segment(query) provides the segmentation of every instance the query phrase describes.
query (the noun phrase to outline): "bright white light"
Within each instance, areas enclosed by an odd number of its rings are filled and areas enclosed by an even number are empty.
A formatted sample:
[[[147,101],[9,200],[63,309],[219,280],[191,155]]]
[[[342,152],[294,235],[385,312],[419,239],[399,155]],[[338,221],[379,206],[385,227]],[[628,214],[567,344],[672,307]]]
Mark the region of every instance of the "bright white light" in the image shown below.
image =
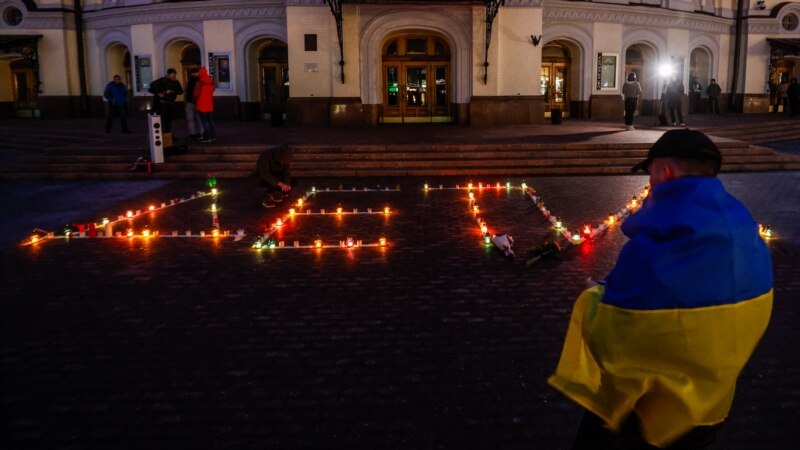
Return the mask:
[[[658,71],[660,76],[663,78],[666,78],[673,74],[673,67],[668,63],[664,63],[662,64],[661,64]]]

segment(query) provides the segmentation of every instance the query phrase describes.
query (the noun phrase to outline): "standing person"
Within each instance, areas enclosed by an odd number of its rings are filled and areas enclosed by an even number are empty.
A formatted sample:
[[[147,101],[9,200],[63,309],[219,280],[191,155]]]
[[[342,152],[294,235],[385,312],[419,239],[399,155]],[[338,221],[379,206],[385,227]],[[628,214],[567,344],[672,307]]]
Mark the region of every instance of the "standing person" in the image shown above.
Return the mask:
[[[788,83],[785,75],[781,77],[781,81],[777,89],[778,96],[774,112],[777,113],[779,112],[779,108],[782,104],[785,113],[788,113],[788,106],[787,102],[788,98],[788,91],[789,83]]]
[[[289,168],[293,155],[293,151],[286,145],[279,147],[266,150],[260,154],[257,163],[256,172],[260,179],[261,185],[267,188],[262,204],[266,208],[274,208],[275,204],[281,202],[283,198],[289,195],[295,180],[293,180]]]
[[[199,68],[192,68],[189,72],[189,79],[187,80],[186,89],[184,96],[185,106],[185,115],[189,134],[188,139],[197,140],[202,137],[203,130],[195,104],[194,91],[197,81]]]
[[[797,81],[797,77],[792,77],[789,84],[787,88],[787,96],[792,117],[800,113],[800,86]]]
[[[113,123],[114,117],[119,117],[123,133],[131,133],[128,128],[127,119],[127,89],[125,85],[121,80],[120,75],[114,75],[113,80],[108,83],[104,91],[104,97],[108,102],[108,114],[105,129],[105,133],[110,133]]]
[[[625,101],[625,119],[626,131],[634,130],[633,121],[639,98],[642,94],[642,89],[640,84],[637,80],[636,73],[630,72],[622,90]]]
[[[744,205],[728,193],[716,176],[721,166],[721,154],[713,142],[704,134],[694,130],[684,129],[667,131],[651,148],[647,158],[631,169],[649,172],[652,192],[641,208],[622,224],[622,231],[629,239],[604,283],[586,289],[576,300],[558,368],[548,383],[587,410],[576,434],[574,449],[706,449],[712,444],[731,407],[738,376],[768,326],[773,300],[773,281],[770,252],[759,235],[757,225]]]
[[[721,93],[721,87],[717,84],[715,79],[712,78],[709,85],[706,90],[708,98],[708,112],[712,114],[720,114],[718,98]]]
[[[667,102],[673,127],[679,124],[681,126],[685,126],[682,113],[682,98],[684,94],[684,87],[682,83],[678,78],[677,75],[672,75],[672,77],[666,88],[666,92]],[[676,123],[676,112],[678,121]]]
[[[696,76],[690,76],[689,90],[690,110],[693,114],[699,112],[700,106],[702,87],[698,80]]]
[[[164,133],[171,133],[172,115],[172,110],[177,96],[183,94],[183,90],[179,81],[176,80],[177,73],[174,68],[169,68],[165,76],[153,81],[150,85],[149,92],[153,94],[153,111],[161,117],[162,128]]]
[[[216,141],[216,137],[215,128],[212,115],[213,111],[213,93],[215,89],[213,80],[209,75],[205,67],[200,67],[193,95],[196,102],[196,107],[203,129],[203,136],[197,139],[200,142],[212,142]]]

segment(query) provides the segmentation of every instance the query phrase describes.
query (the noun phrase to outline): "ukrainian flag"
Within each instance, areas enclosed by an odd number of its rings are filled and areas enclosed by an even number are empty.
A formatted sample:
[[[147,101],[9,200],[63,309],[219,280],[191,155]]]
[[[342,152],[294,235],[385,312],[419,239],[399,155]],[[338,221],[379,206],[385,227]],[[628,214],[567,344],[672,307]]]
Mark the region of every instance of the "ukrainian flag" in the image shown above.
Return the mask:
[[[607,278],[607,285],[590,288],[583,292],[575,303],[559,364],[549,384],[604,420],[612,430],[618,430],[632,412],[637,415],[645,439],[653,445],[664,448],[695,426],[719,424],[727,417],[732,402],[737,378],[767,327],[772,309],[772,270],[768,251],[757,231],[757,226],[743,205],[725,192],[719,180],[711,178],[692,178],[678,180],[655,187],[646,205],[623,224],[623,231],[630,239],[621,252],[617,264]]]

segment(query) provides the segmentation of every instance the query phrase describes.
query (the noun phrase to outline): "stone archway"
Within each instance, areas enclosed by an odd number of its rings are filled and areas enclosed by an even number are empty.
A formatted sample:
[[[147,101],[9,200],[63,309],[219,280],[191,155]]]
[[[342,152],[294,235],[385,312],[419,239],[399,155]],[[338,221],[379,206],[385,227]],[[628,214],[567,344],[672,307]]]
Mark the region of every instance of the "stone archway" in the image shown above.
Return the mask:
[[[709,82],[712,77],[712,59],[711,52],[704,47],[697,47],[692,50],[690,57],[689,76],[689,82],[687,89],[689,100],[689,113],[702,113],[706,112],[706,102],[702,101],[705,96],[705,90],[708,86]]]
[[[651,44],[646,42],[638,42],[630,45],[625,49],[625,56],[624,65],[625,69],[622,74],[623,80],[626,79],[629,73],[636,73],[637,79],[642,87],[643,94],[640,102],[639,113],[642,115],[658,115],[660,112],[660,95],[666,80],[663,79],[659,73],[659,63],[658,54],[655,47]]]

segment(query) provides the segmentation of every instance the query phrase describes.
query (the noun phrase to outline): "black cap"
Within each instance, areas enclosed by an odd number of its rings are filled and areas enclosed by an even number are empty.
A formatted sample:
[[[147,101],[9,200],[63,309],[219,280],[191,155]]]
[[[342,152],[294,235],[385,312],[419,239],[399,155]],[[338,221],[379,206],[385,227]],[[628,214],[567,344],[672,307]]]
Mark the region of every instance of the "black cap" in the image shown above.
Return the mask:
[[[665,132],[652,146],[649,150],[647,158],[632,167],[630,171],[646,170],[654,158],[665,157],[700,160],[713,161],[717,162],[717,171],[721,167],[722,156],[716,145],[703,133],[695,130],[687,129],[677,129]]]

